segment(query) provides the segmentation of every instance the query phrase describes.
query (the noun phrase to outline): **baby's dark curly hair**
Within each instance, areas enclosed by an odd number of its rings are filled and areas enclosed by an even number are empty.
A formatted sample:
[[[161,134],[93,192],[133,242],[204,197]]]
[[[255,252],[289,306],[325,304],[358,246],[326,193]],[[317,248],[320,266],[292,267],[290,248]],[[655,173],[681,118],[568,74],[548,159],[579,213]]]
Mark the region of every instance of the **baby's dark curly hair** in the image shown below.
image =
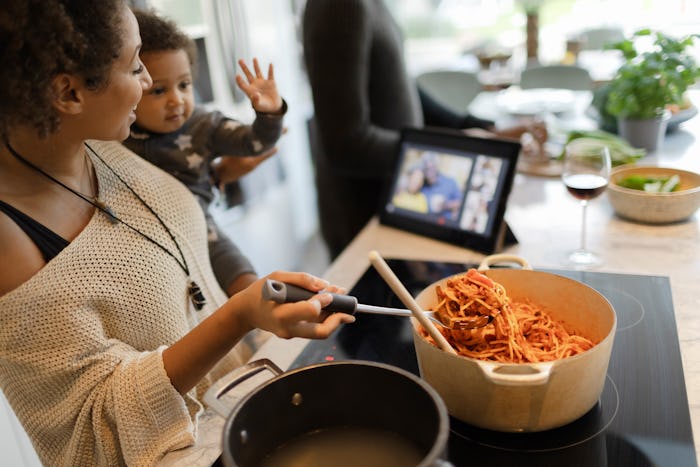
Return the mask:
[[[60,123],[58,115],[52,105],[51,81],[59,73],[69,73],[82,77],[90,89],[99,90],[107,85],[111,67],[119,55],[123,44],[121,16],[126,5],[124,0],[16,0],[4,3],[0,16],[0,61],[2,67],[0,74],[0,134],[5,135],[10,127],[18,124],[33,126],[41,138],[58,129]]]
[[[153,10],[132,9],[138,22],[142,42],[141,53],[184,50],[188,57],[190,64],[194,70],[196,65],[197,55],[196,48],[193,40],[178,28],[175,22],[162,16]]]

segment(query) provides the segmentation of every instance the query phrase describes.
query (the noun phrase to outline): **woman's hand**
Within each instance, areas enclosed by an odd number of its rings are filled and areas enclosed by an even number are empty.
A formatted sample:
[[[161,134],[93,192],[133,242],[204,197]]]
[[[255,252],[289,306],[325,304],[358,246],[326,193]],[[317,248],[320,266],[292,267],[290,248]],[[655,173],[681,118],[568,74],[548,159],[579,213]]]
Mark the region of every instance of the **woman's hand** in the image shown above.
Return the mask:
[[[343,313],[323,313],[322,308],[330,304],[333,298],[327,293],[320,293],[304,301],[281,304],[262,298],[262,288],[267,278],[288,282],[315,292],[325,291],[330,292],[345,293],[344,289],[332,286],[326,281],[305,273],[279,271],[258,280],[240,292],[235,294],[220,308],[205,319],[179,340],[163,351],[163,360],[165,369],[174,387],[182,394],[192,389],[211,368],[247,333],[255,328],[267,330],[283,338],[299,337],[317,339],[326,338],[342,324],[354,322],[354,316]]]
[[[526,125],[526,131],[531,134],[537,141],[540,145],[544,145],[548,139],[548,132],[546,122],[540,119],[536,119]]]
[[[542,119],[534,118],[536,119],[526,120],[513,126],[494,130],[494,134],[498,137],[512,140],[519,141],[522,147],[521,153],[524,158],[534,161],[546,162],[550,159],[544,148],[548,138],[548,133],[546,124]]]
[[[528,133],[531,135],[538,144],[542,145],[548,140],[548,133],[546,123],[540,119],[536,118],[535,119],[527,120],[513,126],[495,130],[496,134],[501,137],[508,138],[516,140],[520,140],[523,134]]]
[[[323,292],[345,293],[344,289],[331,285],[326,281],[306,273],[277,271],[257,281],[247,288],[233,297],[229,302],[238,302],[231,313],[238,313],[237,317],[243,329],[251,329],[257,328],[267,330],[282,338],[301,337],[315,339],[322,339],[327,337],[343,323],[351,323],[355,321],[355,317],[345,313],[326,313],[321,310],[332,302],[331,294]],[[267,278],[296,285],[306,289],[319,293],[307,300],[292,303],[278,304],[270,300],[265,300],[262,295],[262,288]]]
[[[236,75],[236,81],[238,85],[245,93],[251,101],[253,107],[257,112],[274,113],[278,113],[282,108],[282,99],[278,92],[274,78],[273,64],[269,65],[267,79],[262,73],[258,61],[254,57],[253,64],[255,74],[253,74],[243,60],[238,61],[240,67],[245,75],[246,80],[239,74]]]

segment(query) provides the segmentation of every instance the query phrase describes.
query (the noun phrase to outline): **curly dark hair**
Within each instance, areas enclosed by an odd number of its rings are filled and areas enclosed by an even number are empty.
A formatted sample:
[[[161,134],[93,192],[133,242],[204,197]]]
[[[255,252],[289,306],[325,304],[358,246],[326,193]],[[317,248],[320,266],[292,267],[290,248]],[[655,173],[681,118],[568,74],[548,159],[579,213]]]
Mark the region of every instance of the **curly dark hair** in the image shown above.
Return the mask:
[[[159,15],[155,10],[132,9],[138,23],[142,42],[141,53],[168,51],[184,50],[188,57],[190,64],[194,70],[196,65],[197,55],[196,47],[194,42],[191,38],[181,31],[174,21]]]
[[[123,44],[121,16],[126,4],[123,0],[17,0],[4,3],[0,16],[0,61],[2,67],[0,77],[0,134],[6,134],[9,128],[17,124],[33,126],[41,138],[59,129],[60,119],[52,104],[53,95],[50,84],[53,78],[59,73],[69,73],[82,77],[89,89],[98,90],[107,85],[111,67],[120,53]]]

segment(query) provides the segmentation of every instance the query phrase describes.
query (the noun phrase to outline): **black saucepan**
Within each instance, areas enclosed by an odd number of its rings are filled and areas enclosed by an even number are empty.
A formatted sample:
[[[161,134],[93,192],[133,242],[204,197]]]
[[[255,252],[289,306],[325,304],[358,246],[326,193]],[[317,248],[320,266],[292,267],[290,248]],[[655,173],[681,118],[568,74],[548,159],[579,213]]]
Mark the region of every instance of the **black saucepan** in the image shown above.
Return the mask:
[[[445,405],[435,390],[417,376],[391,365],[362,361],[345,361],[322,363],[284,372],[270,361],[263,359],[252,362],[217,382],[205,395],[205,402],[226,417],[222,443],[222,462],[229,467],[253,467],[284,464],[270,461],[284,457],[298,461],[304,455],[303,466],[320,465],[346,465],[350,462],[362,466],[387,465],[381,458],[393,453],[375,451],[386,447],[414,455],[418,466],[446,466],[446,445],[449,433],[449,420]],[[251,377],[266,370],[276,375],[243,397],[232,410],[221,401],[221,396]],[[330,464],[320,459],[324,455],[335,457]],[[369,457],[359,461],[353,457],[366,452]],[[312,452],[300,453],[306,446],[313,446]]]

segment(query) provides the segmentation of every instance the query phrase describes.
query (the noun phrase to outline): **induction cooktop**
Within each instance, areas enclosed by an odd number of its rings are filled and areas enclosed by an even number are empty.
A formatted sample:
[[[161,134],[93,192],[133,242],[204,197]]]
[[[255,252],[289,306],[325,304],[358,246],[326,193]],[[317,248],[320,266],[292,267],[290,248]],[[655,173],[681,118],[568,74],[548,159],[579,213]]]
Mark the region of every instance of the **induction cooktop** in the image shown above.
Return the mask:
[[[697,466],[691,423],[669,281],[667,277],[634,275],[581,271],[543,270],[580,281],[596,289],[610,301],[617,313],[618,325],[605,386],[598,403],[581,418],[563,427],[536,433],[507,433],[484,430],[450,417],[450,433],[447,459],[456,466],[562,466],[609,467],[632,466],[686,467]],[[394,365],[419,375],[412,337],[410,320],[398,317],[358,314],[355,324],[343,326],[328,339],[310,342],[290,367],[295,368],[325,361],[356,359],[382,362]],[[429,284],[449,275],[462,272],[476,265],[393,259],[386,262],[414,296]],[[369,268],[349,293],[361,303],[383,306],[403,307],[373,267]]]

